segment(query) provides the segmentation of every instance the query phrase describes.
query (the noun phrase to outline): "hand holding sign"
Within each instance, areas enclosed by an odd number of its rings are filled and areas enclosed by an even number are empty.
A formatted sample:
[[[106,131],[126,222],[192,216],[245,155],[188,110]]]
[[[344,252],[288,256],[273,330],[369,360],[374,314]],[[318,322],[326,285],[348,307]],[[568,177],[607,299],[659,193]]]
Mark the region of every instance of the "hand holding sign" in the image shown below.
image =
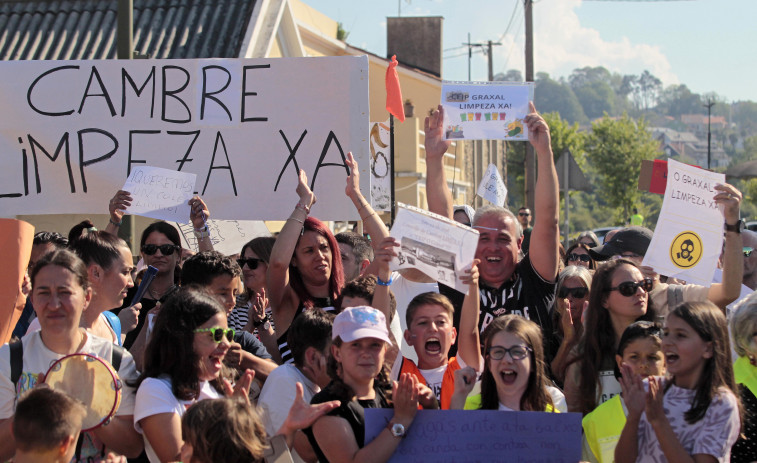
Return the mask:
[[[426,117],[424,123],[425,143],[424,141],[427,162],[429,161],[440,160],[451,144],[451,141],[444,138],[444,127],[445,111],[444,107],[440,104],[437,109],[431,115]]]
[[[110,221],[115,225],[120,224],[126,211],[131,205],[132,197],[128,191],[119,190],[110,201],[109,204]]]
[[[210,217],[209,209],[203,200],[198,196],[193,196],[188,202],[190,209],[190,219],[195,229],[199,230],[206,228],[207,221]]]

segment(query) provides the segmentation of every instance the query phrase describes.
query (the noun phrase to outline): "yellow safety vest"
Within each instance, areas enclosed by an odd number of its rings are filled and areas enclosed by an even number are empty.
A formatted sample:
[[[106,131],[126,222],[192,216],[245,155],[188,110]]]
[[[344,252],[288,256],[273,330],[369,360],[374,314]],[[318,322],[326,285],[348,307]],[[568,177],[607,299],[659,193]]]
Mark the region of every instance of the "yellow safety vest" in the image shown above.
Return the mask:
[[[594,456],[601,463],[610,463],[614,462],[614,451],[626,422],[626,418],[621,401],[620,395],[616,395],[585,416],[582,421],[585,437]]]
[[[479,410],[481,407],[482,398],[480,393],[478,394],[467,396],[464,407],[464,410]],[[552,405],[548,404],[544,412],[556,413],[560,413],[559,410],[555,409]]]
[[[757,397],[757,367],[751,364],[748,358],[744,357],[739,357],[734,364],[734,370],[735,380],[737,384],[742,384],[750,390],[755,397]]]

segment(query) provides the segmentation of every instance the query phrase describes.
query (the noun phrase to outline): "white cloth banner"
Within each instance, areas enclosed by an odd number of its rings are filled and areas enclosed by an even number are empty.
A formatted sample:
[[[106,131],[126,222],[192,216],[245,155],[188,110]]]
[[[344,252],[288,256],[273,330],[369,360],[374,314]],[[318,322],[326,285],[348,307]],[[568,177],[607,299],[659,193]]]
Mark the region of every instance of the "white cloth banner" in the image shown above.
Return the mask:
[[[444,139],[492,140],[528,140],[528,129],[524,119],[529,110],[529,101],[533,99],[533,83],[493,82],[444,82],[442,86],[441,101],[445,111],[444,126]]]
[[[384,122],[372,122],[370,125],[370,135],[369,133],[371,162],[370,166],[371,204],[374,210],[379,211],[391,211],[391,168],[390,121],[388,120]]]
[[[246,243],[254,238],[264,236],[270,236],[270,232],[263,221],[211,220],[207,221],[211,241],[215,250],[225,255],[232,255],[240,253],[242,248]],[[192,223],[178,223],[177,221],[176,225],[179,230],[183,248],[198,251],[197,239],[194,234]]]
[[[494,164],[490,164],[484,174],[478,187],[477,194],[493,204],[499,206],[505,206],[505,204],[507,193],[507,189],[501,176],[497,168]]]
[[[436,214],[404,204],[398,203],[396,218],[390,233],[400,244],[397,257],[393,259],[390,265],[391,269],[415,268],[441,283],[455,288],[464,294],[468,294],[468,286],[460,282],[461,272],[469,267],[475,256],[479,235],[477,230]]]
[[[713,199],[717,192],[713,187],[719,183],[725,183],[725,175],[712,172],[669,159],[667,181],[663,204],[653,237],[642,264],[651,267],[660,274],[685,280],[689,283],[710,286],[722,250],[724,218],[720,209]]]
[[[138,166],[132,170],[122,189],[131,193],[133,200],[126,211],[128,214],[145,216],[157,219],[185,223],[190,221],[190,209],[188,202],[192,195],[196,181],[196,175],[167,169],[145,166]]]
[[[358,220],[358,213],[344,193],[347,151],[352,151],[359,164],[363,178],[368,178],[370,167],[366,129],[368,125],[368,60],[364,57],[338,57],[255,59],[52,61],[0,61],[0,145],[0,215],[64,213],[107,213],[107,202],[136,166],[153,166],[195,174],[198,182],[193,192],[202,195],[215,219],[282,220],[288,217],[297,202],[298,169],[304,169],[318,199],[311,214],[323,220]],[[369,182],[364,182],[363,195],[369,197]]]

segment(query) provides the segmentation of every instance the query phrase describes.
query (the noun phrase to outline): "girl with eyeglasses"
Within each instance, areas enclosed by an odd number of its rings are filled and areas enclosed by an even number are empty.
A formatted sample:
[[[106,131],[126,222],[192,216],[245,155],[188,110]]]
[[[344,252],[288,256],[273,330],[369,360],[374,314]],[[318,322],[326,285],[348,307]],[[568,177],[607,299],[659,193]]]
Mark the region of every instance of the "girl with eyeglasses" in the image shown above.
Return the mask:
[[[518,315],[504,315],[494,319],[484,330],[484,368],[480,382],[481,393],[468,396],[475,384],[475,372],[471,376],[472,368],[455,371],[456,384],[451,407],[458,408],[464,397],[464,409],[469,410],[483,409],[487,410],[556,412],[556,406],[548,384],[541,329],[537,324]]]
[[[559,385],[563,384],[568,361],[571,351],[578,343],[583,333],[583,324],[582,320],[584,308],[588,303],[592,276],[591,272],[583,266],[567,266],[558,277],[555,302],[552,309],[552,325],[554,329],[554,334],[550,340],[550,353],[553,357],[550,364],[552,376]]]
[[[182,442],[181,417],[189,406],[198,401],[228,395],[246,397],[253,375],[250,369],[246,371],[234,388],[222,377],[223,361],[234,335],[234,330],[227,328],[226,310],[214,297],[197,289],[190,287],[181,289],[164,303],[156,316],[154,329],[144,353],[144,370],[136,382],[137,392],[134,416],[134,427],[144,436],[145,450],[150,462],[179,461]]]
[[[653,287],[653,280],[644,277],[638,266],[629,260],[623,258],[602,263],[596,271],[593,277],[590,291],[583,336],[572,353],[565,376],[565,392],[569,411],[587,414],[603,403],[621,392],[620,384],[614,376],[614,354],[624,330],[631,324],[640,320],[654,321],[655,315],[648,293]]]
[[[566,253],[564,262],[566,267],[569,266],[580,266],[592,270],[596,270],[596,263],[589,253],[589,248],[586,244],[580,243],[575,243],[569,247]]]

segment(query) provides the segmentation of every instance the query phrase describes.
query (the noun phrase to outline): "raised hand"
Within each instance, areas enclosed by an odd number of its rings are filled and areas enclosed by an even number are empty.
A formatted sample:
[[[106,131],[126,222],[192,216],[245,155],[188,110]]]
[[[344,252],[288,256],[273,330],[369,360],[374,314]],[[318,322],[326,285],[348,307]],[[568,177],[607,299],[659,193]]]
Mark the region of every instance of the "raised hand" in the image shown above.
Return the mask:
[[[283,424],[278,434],[286,434],[286,432],[293,431],[310,427],[319,418],[340,406],[340,401],[336,400],[312,405],[308,403],[304,400],[304,391],[303,386],[299,381],[296,385],[296,397]]]
[[[431,115],[426,117],[424,123],[426,161],[441,160],[450,145],[452,141],[443,139],[444,129],[444,108],[440,104],[437,109]]]
[[[622,376],[619,380],[622,390],[622,396],[628,410],[628,416],[637,419],[645,409],[647,402],[647,393],[644,388],[643,382],[641,376],[634,373],[632,367],[627,364],[623,363],[621,369]]]
[[[298,184],[296,188],[296,192],[300,199],[300,203],[310,208],[316,203],[316,197],[308,185],[308,181],[307,176],[304,170],[300,170],[299,175],[299,179]]]
[[[551,140],[549,128],[546,122],[541,115],[538,114],[534,105],[533,102],[529,102],[529,114],[525,117],[524,121],[527,125],[529,130],[529,141],[537,152],[546,152],[547,150],[551,150]]]
[[[393,381],[393,390],[392,397],[394,404],[394,415],[396,419],[406,425],[410,424],[414,418],[417,412],[419,401],[417,385],[418,381],[416,377],[408,373],[403,373],[400,377],[399,382]]]
[[[360,193],[360,177],[358,168],[358,164],[353,155],[352,152],[348,152],[346,162],[350,170],[350,174],[347,176],[346,182],[345,193],[349,198],[353,198]]]
[[[126,209],[130,206],[133,199],[129,191],[119,190],[109,202],[109,208],[110,220],[115,224],[120,224],[123,218]]]
[[[188,204],[190,207],[190,219],[195,229],[201,229],[205,227],[207,221],[211,217],[206,203],[197,195],[188,200]]]

